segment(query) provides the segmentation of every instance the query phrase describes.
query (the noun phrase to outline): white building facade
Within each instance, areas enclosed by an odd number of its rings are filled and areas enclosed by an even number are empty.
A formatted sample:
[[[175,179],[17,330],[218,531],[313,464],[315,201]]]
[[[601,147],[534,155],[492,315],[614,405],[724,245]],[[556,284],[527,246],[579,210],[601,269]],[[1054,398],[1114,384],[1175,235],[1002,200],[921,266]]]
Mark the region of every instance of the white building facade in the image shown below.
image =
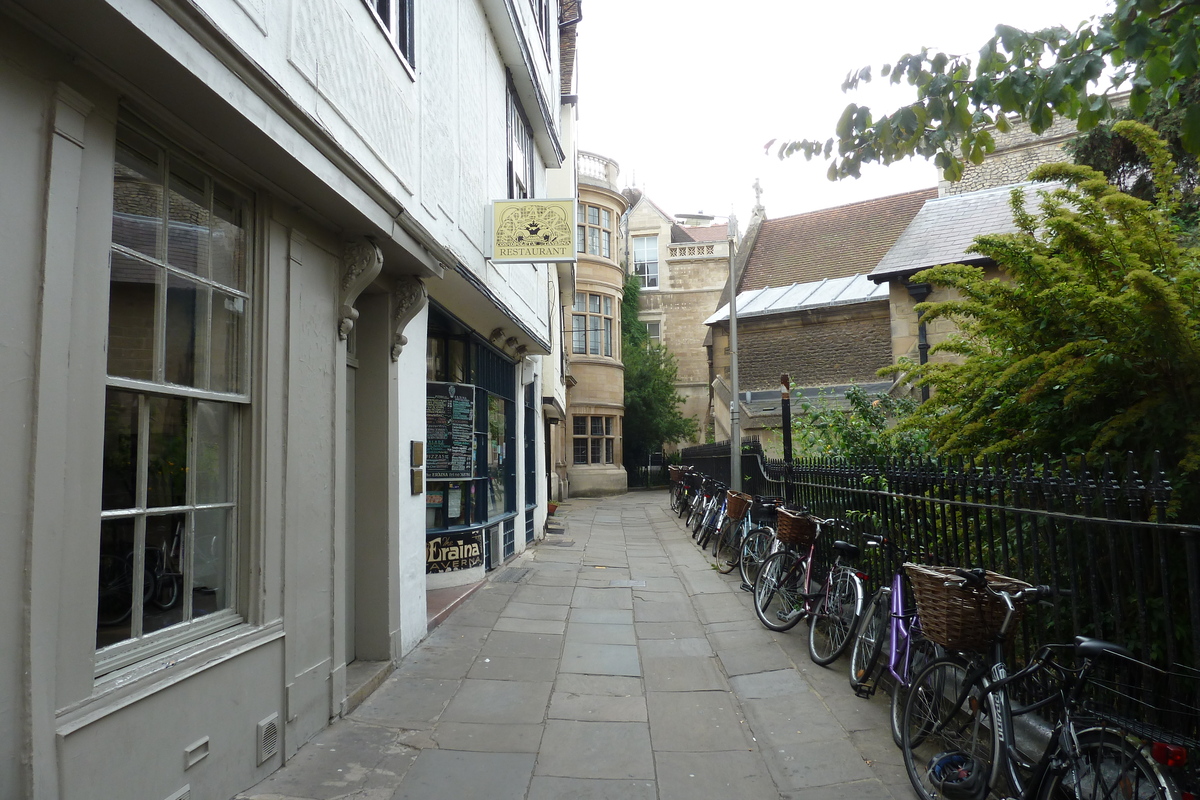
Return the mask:
[[[453,359],[438,361],[437,342],[471,352],[454,382],[478,389],[487,414],[469,422],[475,491],[489,498],[464,525],[483,547],[469,578],[521,551],[545,521],[546,483],[543,364],[561,338],[559,297],[573,293],[571,270],[549,264],[494,265],[489,261],[487,210],[491,199],[546,196],[556,170],[575,168],[561,103],[560,30],[576,21],[546,0],[0,0],[0,239],[5,245],[0,317],[0,601],[9,612],[0,617],[0,798],[227,798],[264,778],[353,703],[352,664],[396,660],[427,635],[425,591],[432,587],[430,510],[449,495],[430,475],[446,454],[427,440],[430,385],[442,384]]]

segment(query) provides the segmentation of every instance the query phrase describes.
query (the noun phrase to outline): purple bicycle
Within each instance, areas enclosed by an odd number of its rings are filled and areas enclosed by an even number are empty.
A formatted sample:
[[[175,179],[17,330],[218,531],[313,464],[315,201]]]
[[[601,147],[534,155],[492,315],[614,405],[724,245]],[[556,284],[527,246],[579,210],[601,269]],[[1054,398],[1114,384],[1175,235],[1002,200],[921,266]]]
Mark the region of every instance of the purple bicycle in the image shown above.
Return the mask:
[[[867,534],[865,543],[867,547],[881,547],[887,550],[889,557],[899,562],[890,586],[882,586],[872,595],[861,617],[850,658],[850,684],[857,695],[868,699],[876,692],[880,680],[887,676],[891,678],[891,731],[897,747],[901,745],[901,727],[906,698],[913,679],[927,663],[943,654],[940,646],[922,636],[914,601],[902,563],[910,558],[910,553],[886,537]],[[883,658],[885,642],[887,646],[887,659]]]

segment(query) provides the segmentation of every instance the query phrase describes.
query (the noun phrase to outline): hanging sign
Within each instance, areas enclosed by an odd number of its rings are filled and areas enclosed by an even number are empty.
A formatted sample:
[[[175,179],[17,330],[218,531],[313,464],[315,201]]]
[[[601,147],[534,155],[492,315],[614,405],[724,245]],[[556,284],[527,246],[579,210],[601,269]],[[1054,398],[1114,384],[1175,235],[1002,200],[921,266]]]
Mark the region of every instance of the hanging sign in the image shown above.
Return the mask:
[[[576,261],[574,229],[575,200],[569,199],[496,200],[492,202],[491,229],[491,260],[495,263],[561,262]]]

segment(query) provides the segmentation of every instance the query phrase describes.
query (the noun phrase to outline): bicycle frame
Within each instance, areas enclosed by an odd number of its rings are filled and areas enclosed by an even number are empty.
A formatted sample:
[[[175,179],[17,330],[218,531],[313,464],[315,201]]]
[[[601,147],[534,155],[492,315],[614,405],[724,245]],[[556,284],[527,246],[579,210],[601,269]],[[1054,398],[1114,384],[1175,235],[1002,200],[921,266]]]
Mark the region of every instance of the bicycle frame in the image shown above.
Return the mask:
[[[888,660],[885,669],[894,680],[903,685],[908,685],[911,681],[912,654],[911,639],[917,616],[915,610],[906,612],[904,607],[905,591],[902,568],[894,572],[889,598],[890,606]]]

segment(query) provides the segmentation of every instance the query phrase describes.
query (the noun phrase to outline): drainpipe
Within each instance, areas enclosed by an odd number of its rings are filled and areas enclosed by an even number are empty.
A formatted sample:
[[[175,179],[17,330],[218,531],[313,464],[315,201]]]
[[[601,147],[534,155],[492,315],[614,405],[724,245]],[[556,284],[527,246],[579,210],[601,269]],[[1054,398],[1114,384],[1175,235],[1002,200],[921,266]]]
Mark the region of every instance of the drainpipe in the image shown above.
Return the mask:
[[[928,341],[927,328],[923,312],[918,315],[918,346],[919,364],[923,365],[927,363],[930,346]],[[924,302],[932,292],[932,288],[929,283],[910,284],[907,287],[909,294],[918,303]],[[929,387],[926,385],[921,387],[921,402],[929,401]]]
[[[731,488],[738,492],[742,489],[740,411],[737,338],[736,293],[736,284],[734,251],[735,245],[734,239],[731,235],[727,240],[730,277],[730,328],[731,382],[732,393],[731,410]]]
[[[780,380],[781,406],[781,422],[783,434],[784,474],[784,496],[785,504],[791,505],[791,465],[793,457],[793,448],[791,424],[790,377],[787,373],[781,375]]]

